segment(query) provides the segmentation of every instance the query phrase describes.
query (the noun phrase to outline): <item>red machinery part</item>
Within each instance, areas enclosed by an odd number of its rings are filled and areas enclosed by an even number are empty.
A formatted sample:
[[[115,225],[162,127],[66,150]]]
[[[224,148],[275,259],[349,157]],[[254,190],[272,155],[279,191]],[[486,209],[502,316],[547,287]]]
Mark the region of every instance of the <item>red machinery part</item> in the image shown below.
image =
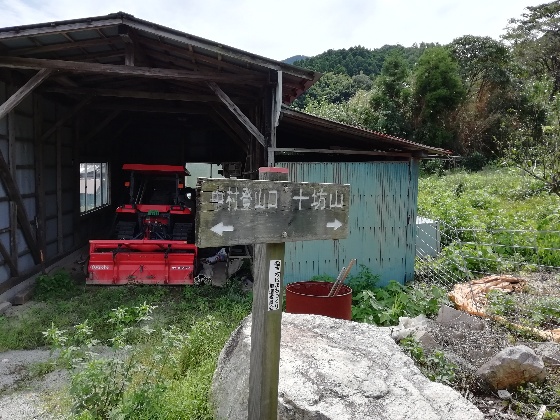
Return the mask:
[[[197,249],[194,244],[189,244],[184,241],[152,240],[91,240],[87,284],[112,285],[119,285],[131,283],[175,285],[193,284],[194,271]]]

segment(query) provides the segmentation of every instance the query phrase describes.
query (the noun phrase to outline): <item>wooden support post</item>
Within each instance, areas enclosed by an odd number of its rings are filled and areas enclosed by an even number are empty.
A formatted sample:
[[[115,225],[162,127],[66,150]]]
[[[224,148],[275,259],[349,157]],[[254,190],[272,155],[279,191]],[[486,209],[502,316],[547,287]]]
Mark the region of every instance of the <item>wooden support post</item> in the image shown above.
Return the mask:
[[[255,244],[254,276],[255,280],[253,294],[251,345],[249,387],[248,420],[266,420],[277,419],[280,350],[282,307],[282,296],[285,244],[281,243],[269,244]],[[288,170],[281,168],[259,168],[259,180],[288,181]]]
[[[15,119],[16,119],[15,113],[12,111],[8,113],[8,156],[9,172],[12,179],[16,179],[16,123]],[[10,251],[11,257],[16,273],[18,273],[18,254],[17,231],[18,224],[17,215],[17,206],[12,197],[9,205],[10,211],[10,236],[9,234],[10,242]]]
[[[43,158],[44,148],[44,143],[41,136],[42,132],[42,112],[40,99],[35,95],[33,99],[33,119],[34,141],[35,180],[35,194],[36,216],[36,236],[40,251],[41,263],[41,269],[45,273],[45,255],[46,251],[45,246],[46,241],[45,230],[46,216],[45,211],[45,195],[44,172],[44,162]]]
[[[5,102],[0,106],[0,119],[4,118],[4,117],[20,103],[39,85],[51,74],[53,70],[49,69],[42,69],[36,74],[25,84],[16,92]]]
[[[62,219],[63,215],[62,206],[62,133],[60,128],[56,132],[56,189],[57,211],[57,234],[58,254],[62,254],[64,250],[63,247],[63,226]]]

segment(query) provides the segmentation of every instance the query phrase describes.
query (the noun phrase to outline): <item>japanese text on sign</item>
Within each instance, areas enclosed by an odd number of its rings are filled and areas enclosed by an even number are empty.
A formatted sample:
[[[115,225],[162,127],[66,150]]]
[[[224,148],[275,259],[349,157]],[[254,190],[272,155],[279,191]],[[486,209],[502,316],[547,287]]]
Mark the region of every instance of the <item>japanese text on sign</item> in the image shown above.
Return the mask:
[[[228,211],[262,209],[278,209],[278,204],[279,192],[276,190],[268,190],[260,188],[254,190],[247,188],[230,187],[224,191],[217,190],[212,192],[211,201],[218,207],[225,207]],[[344,204],[344,194],[337,190],[325,193],[324,188],[310,188],[309,191],[304,191],[304,188],[300,188],[291,199],[294,200],[296,210],[304,210],[308,209],[319,210],[343,208]]]
[[[281,270],[282,260],[270,260],[269,275],[268,298],[268,310],[271,311],[280,309],[281,278]]]

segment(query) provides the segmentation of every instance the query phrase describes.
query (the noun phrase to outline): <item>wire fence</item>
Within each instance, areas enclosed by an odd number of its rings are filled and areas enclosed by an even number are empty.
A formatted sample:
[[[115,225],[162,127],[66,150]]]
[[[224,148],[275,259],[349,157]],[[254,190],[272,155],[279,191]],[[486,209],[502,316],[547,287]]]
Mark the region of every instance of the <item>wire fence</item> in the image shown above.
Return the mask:
[[[512,276],[519,281],[515,287],[502,289],[490,287],[485,290],[481,299],[487,313],[496,316],[506,318],[514,325],[526,327],[528,331],[556,331],[560,338],[560,231],[508,229],[475,229],[455,228],[444,223],[423,219],[417,226],[417,253],[415,269],[415,278],[420,282],[437,285],[450,290],[457,284],[464,284],[476,279],[489,280],[496,279],[495,284],[500,283],[500,279],[510,281],[508,276]]]

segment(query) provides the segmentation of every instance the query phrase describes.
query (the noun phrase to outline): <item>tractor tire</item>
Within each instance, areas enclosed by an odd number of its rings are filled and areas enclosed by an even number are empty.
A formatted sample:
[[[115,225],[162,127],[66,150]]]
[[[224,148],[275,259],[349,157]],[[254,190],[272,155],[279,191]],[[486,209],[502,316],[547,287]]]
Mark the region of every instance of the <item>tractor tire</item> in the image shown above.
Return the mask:
[[[121,221],[117,223],[115,231],[116,233],[116,239],[122,239],[129,240],[134,238],[134,235],[136,226],[136,222],[129,222]]]
[[[172,235],[174,240],[181,240],[186,241],[190,243],[194,243],[194,231],[192,223],[175,223],[173,227],[173,231]]]

